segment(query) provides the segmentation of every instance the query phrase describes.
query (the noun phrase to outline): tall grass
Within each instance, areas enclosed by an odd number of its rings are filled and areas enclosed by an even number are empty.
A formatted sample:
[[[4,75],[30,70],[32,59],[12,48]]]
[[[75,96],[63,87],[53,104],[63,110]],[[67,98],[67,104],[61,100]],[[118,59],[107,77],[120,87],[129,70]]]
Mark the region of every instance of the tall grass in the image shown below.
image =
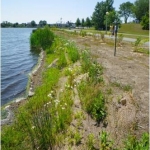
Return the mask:
[[[81,82],[78,87],[79,94],[81,101],[83,109],[85,109],[89,115],[96,120],[98,124],[105,119],[106,115],[106,111],[105,100],[104,96],[101,91],[100,88],[100,83],[104,82],[103,81],[102,75],[103,73],[103,67],[97,63],[91,60],[90,55],[87,51],[83,51],[82,54],[82,59],[81,63],[82,65],[82,69],[84,73],[88,73],[88,76],[86,80]]]
[[[67,127],[70,123],[72,119],[72,110],[71,108],[73,103],[72,98],[72,89],[66,89],[60,96],[58,100],[56,92],[55,87],[60,77],[61,71],[59,68],[55,67],[56,68],[47,68],[43,74],[42,83],[43,84],[35,89],[35,95],[27,100],[27,102],[18,109],[19,114],[15,114],[15,121],[12,126],[4,127],[2,133],[2,149],[7,150],[16,150],[25,149],[30,150],[41,149],[43,150],[52,149],[61,145],[61,140],[65,134]],[[55,49],[55,53],[47,53],[46,58],[46,63],[47,65],[57,58],[60,59],[65,52],[65,49],[60,49],[61,46],[66,44],[66,41],[60,38],[56,37],[51,48]],[[63,67],[62,63],[60,66]]]

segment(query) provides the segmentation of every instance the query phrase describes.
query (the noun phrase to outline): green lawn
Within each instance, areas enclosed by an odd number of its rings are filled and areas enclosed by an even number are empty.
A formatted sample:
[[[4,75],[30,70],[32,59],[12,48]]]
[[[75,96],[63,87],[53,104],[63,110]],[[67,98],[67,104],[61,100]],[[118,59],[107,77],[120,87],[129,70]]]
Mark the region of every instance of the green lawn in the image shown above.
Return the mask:
[[[140,37],[143,39],[149,39],[149,30],[142,30],[142,26],[140,24],[132,23],[128,23],[126,24],[122,24],[118,31],[118,33],[123,34],[125,38],[126,37],[137,39],[135,38]],[[94,34],[97,33],[104,32],[105,34],[105,30],[103,31],[96,30],[92,27],[88,29],[84,29],[84,31],[94,33]],[[108,35],[109,31],[109,29],[107,32]]]
[[[149,34],[149,30],[142,30],[142,26],[140,24],[132,23],[128,23],[126,24],[122,24],[120,30],[119,28],[119,33],[131,34],[142,35],[148,36]]]

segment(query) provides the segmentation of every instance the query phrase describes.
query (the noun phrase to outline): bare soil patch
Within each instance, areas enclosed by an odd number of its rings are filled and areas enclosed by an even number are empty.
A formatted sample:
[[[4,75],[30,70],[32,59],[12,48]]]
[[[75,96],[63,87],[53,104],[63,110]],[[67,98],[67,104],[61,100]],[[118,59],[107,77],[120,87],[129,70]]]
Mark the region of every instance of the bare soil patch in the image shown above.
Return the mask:
[[[115,57],[114,54],[114,47],[109,45],[105,39],[106,43],[102,43],[101,41],[89,36],[85,37],[69,35],[67,33],[63,33],[63,37],[64,36],[75,42],[78,47],[82,50],[87,49],[90,51],[92,58],[93,58],[104,67],[104,72],[103,76],[105,81],[105,86],[107,90],[106,92],[104,88],[104,90],[107,97],[107,109],[108,113],[107,118],[107,125],[105,128],[102,124],[99,128],[92,129],[91,127],[92,132],[96,135],[103,130],[107,131],[110,135],[110,137],[114,140],[116,147],[120,147],[123,143],[123,139],[125,139],[129,134],[136,135],[139,139],[143,133],[149,131],[149,59],[148,55],[141,53],[134,52],[134,48],[128,43],[122,43],[122,47],[117,47],[117,52]],[[90,124],[88,121],[86,122],[84,124],[89,126]],[[110,90],[110,94],[108,94],[108,89]],[[61,32],[57,33],[58,34],[62,34]]]

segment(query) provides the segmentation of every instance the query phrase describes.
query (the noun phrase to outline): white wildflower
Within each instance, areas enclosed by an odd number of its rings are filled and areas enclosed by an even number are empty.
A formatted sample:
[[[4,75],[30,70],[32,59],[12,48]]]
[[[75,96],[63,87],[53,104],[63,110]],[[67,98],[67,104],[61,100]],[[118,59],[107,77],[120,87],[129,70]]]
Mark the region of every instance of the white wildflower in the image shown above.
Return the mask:
[[[52,97],[52,96],[51,92],[49,95],[48,93],[48,97]]]
[[[47,105],[51,104],[51,102],[48,102]]]
[[[36,126],[32,126],[32,129],[36,128],[34,127]]]
[[[51,93],[53,94],[54,92],[52,89]]]
[[[63,110],[66,108],[62,107]]]
[[[56,99],[57,100],[54,100],[55,103],[59,103],[60,101]]]

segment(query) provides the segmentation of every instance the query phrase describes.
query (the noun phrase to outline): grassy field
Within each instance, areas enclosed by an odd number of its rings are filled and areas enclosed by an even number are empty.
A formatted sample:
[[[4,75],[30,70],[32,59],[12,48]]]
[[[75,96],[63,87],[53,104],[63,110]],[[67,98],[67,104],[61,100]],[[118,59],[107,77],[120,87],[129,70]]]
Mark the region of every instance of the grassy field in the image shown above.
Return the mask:
[[[132,34],[139,35],[143,35],[148,36],[149,34],[149,30],[142,30],[142,26],[139,24],[133,23],[129,23],[127,24],[122,24],[120,30],[119,28],[119,33]]]
[[[137,37],[141,37],[141,39],[148,39],[149,37],[149,30],[142,30],[142,26],[139,24],[131,23],[127,23],[129,24],[122,24],[118,31],[118,34],[123,34],[124,36],[125,37],[132,38],[136,39]],[[84,29],[84,31],[94,33],[92,34],[97,34],[95,33],[99,34],[100,32],[104,32],[105,35],[105,31],[100,31],[96,30],[92,27],[88,29]],[[108,29],[107,34],[109,34],[109,30]]]

